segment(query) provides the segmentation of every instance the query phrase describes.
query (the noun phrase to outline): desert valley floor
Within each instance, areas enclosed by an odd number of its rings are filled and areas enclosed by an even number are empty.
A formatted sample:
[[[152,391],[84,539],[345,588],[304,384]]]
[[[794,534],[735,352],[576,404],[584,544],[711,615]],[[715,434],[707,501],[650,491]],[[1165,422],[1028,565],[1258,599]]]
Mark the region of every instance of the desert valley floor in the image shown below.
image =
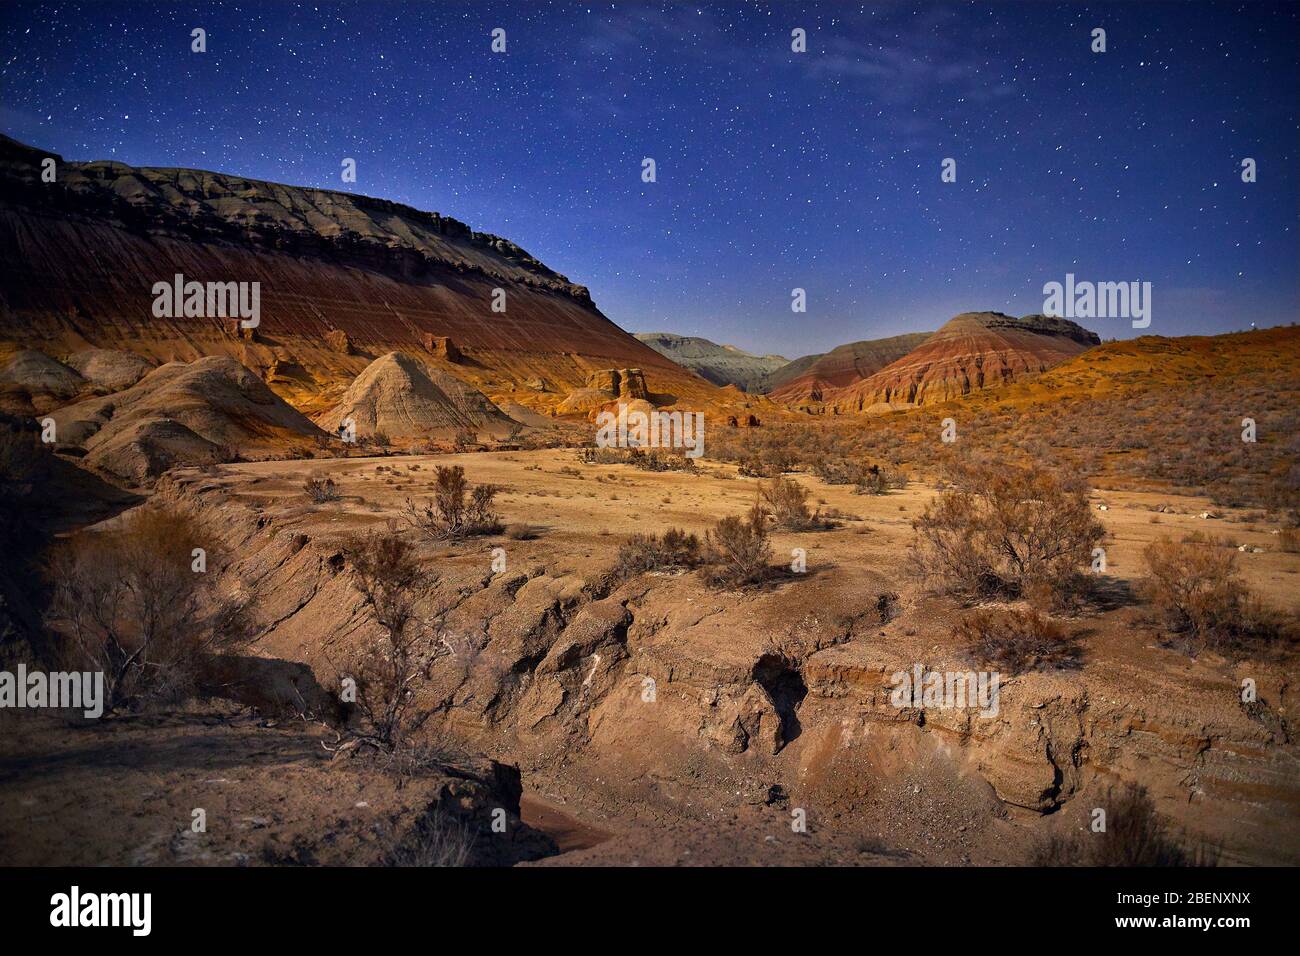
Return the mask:
[[[133,715],[73,729],[56,720],[14,721],[0,757],[0,786],[9,798],[0,821],[0,857],[11,863],[369,863],[385,858],[412,819],[450,798],[486,818],[504,804],[511,820],[503,835],[482,826],[474,841],[479,860],[544,864],[1022,864],[1051,833],[1082,832],[1110,783],[1140,779],[1162,816],[1190,838],[1214,844],[1222,864],[1300,863],[1297,830],[1278,826],[1300,810],[1299,753],[1286,719],[1295,671],[1284,661],[1188,655],[1162,645],[1134,595],[1144,546],[1158,537],[1210,533],[1235,550],[1245,582],[1275,608],[1300,612],[1300,555],[1281,550],[1276,523],[1199,497],[1093,490],[1088,499],[1109,533],[1105,579],[1093,606],[1060,620],[1082,649],[1073,667],[1028,672],[1005,681],[999,715],[891,707],[889,675],[914,665],[961,670],[972,666],[949,632],[961,606],[918,589],[903,571],[915,519],[937,492],[921,482],[877,496],[797,475],[836,528],[771,535],[776,562],[804,548],[807,570],[750,590],[713,590],[692,573],[651,573],[609,583],[604,577],[628,535],[677,527],[700,533],[755,503],[758,483],[727,464],[704,459],[692,474],[583,463],[573,448],[462,454],[268,461],[175,469],[157,483],[154,499],[195,511],[225,543],[221,586],[247,598],[262,635],[229,679],[235,703],[198,706],[178,715]],[[438,774],[394,776],[325,752],[333,733],[311,715],[332,691],[343,661],[374,629],[342,569],[341,542],[354,531],[398,526],[405,499],[428,495],[436,465],[460,464],[471,481],[496,483],[502,521],[530,532],[418,546],[428,584],[416,613],[437,623],[424,654],[419,706],[431,712],[420,737],[447,758]],[[314,505],[301,492],[309,476],[333,478],[340,498]],[[189,832],[193,807],[207,809],[207,833]],[[1244,677],[1258,685],[1257,706],[1239,700]],[[802,811],[807,832],[791,830]]]

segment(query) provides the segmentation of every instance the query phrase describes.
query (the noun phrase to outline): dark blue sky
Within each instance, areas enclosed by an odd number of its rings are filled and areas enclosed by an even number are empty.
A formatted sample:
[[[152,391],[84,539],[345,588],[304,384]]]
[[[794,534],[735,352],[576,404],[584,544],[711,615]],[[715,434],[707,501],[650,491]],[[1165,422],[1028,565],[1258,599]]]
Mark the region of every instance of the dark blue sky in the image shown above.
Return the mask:
[[[1287,3],[999,4],[473,3],[0,4],[0,130],[73,159],[115,158],[132,164],[199,167],[290,183],[352,190],[442,212],[511,239],[591,291],[602,311],[631,331],[669,330],[793,357],[857,339],[930,329],[963,310],[1041,311],[1043,283],[1064,278],[1153,282],[1153,334],[1212,332],[1294,321],[1298,312],[1297,5]],[[1085,321],[1105,338],[1137,334],[1124,319]],[[339,182],[342,157],[358,159],[357,184]],[[808,314],[791,314],[791,288],[807,289]],[[208,31],[208,53],[190,53],[190,29]],[[807,29],[808,53],[791,53],[790,31]],[[1240,181],[1243,157],[1258,160],[1258,183]],[[507,30],[507,54],[489,51],[493,27]],[[1107,53],[1090,52],[1092,28],[1107,29]],[[642,184],[641,160],[656,159],[658,182]],[[939,180],[945,157],[957,159],[957,183]]]

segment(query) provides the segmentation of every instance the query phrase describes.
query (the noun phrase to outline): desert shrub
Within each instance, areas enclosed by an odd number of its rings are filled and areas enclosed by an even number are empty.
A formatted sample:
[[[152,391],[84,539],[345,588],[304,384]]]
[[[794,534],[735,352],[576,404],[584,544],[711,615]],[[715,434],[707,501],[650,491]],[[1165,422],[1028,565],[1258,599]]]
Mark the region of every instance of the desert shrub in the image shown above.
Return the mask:
[[[1218,858],[1218,849],[1208,844],[1195,843],[1182,834],[1175,833],[1158,814],[1145,787],[1129,782],[1122,789],[1108,788],[1103,807],[1106,812],[1106,829],[1101,832],[1075,832],[1068,835],[1055,835],[1040,843],[1035,849],[1032,862],[1035,866],[1153,867],[1215,866]]]
[[[253,637],[239,601],[218,595],[211,570],[195,571],[194,549],[203,548],[208,566],[218,559],[218,542],[187,512],[145,505],[126,514],[114,529],[77,534],[55,550],[48,561],[48,578],[53,592],[48,618],[51,629],[67,638],[68,666],[104,672],[106,710],[179,702],[193,694],[208,655],[243,648]]]
[[[969,597],[1019,597],[1034,585],[1045,585],[1049,592],[1074,595],[1080,587],[1081,569],[1090,565],[1093,548],[1105,537],[1105,529],[1091,513],[1083,487],[1064,483],[1055,473],[1040,467],[1004,466],[995,470],[967,468],[957,476],[957,484],[926,509],[913,525],[918,537],[911,556],[912,572],[935,588]]]
[[[513,523],[506,526],[504,530],[506,537],[512,540],[535,540],[538,536],[538,530],[534,527],[525,523]]]
[[[858,460],[839,458],[833,458],[819,455],[812,460],[809,465],[809,470],[828,484],[856,484],[863,478],[867,469],[866,463]]]
[[[797,481],[777,476],[768,483],[760,485],[760,494],[763,502],[770,511],[777,526],[789,530],[803,530],[820,526],[824,523],[819,513],[810,512],[807,503],[810,493]]]
[[[577,455],[580,462],[587,464],[595,464],[606,465],[627,463],[628,457],[625,449],[602,447],[579,448]]]
[[[1280,550],[1286,553],[1300,553],[1300,529],[1290,528],[1280,530],[1278,538]]]
[[[462,867],[470,865],[476,834],[466,821],[439,807],[421,818],[412,829],[388,854],[383,861],[385,865],[403,867]]]
[[[414,600],[423,579],[411,544],[395,532],[383,532],[356,536],[345,542],[344,549],[352,568],[354,584],[384,634],[382,640],[367,644],[352,663],[350,675],[356,681],[356,704],[364,723],[361,728],[351,730],[351,743],[369,745],[390,754],[404,744],[408,735],[421,721],[413,719],[414,684],[421,668],[416,646],[427,629],[415,619]]]
[[[619,548],[616,575],[627,576],[648,571],[696,567],[701,559],[699,538],[680,529],[669,528],[662,536],[638,534],[633,535]]]
[[[905,486],[906,481],[901,475],[878,464],[868,464],[864,461],[853,459],[818,457],[811,463],[811,471],[829,484],[853,484],[855,494],[885,495],[892,489]]]
[[[466,451],[477,445],[478,441],[478,436],[476,431],[472,429],[459,429],[455,434],[452,441],[454,449],[458,452]]]
[[[865,470],[862,476],[854,483],[854,494],[885,495],[892,489],[905,487],[907,480],[900,475],[874,464]]]
[[[1016,674],[1033,669],[1064,664],[1077,657],[1077,647],[1060,626],[1033,609],[978,609],[963,616],[953,630],[953,635],[979,662],[993,666],[1000,672]]]
[[[316,475],[308,478],[304,481],[303,489],[308,499],[315,503],[322,503],[337,500],[339,496],[337,485],[331,477]]]
[[[764,515],[760,506],[756,503],[746,517],[729,516],[720,520],[706,536],[704,579],[711,585],[717,587],[735,587],[758,583],[772,576],[770,562],[772,555]]]
[[[644,471],[655,472],[682,471],[692,471],[696,468],[694,460],[681,454],[677,454],[655,449],[598,447],[578,449],[578,459],[585,464],[627,464]]]
[[[437,466],[433,496],[421,506],[407,499],[403,515],[412,526],[432,539],[442,541],[498,533],[502,530],[499,516],[491,509],[499,488],[490,484],[479,484],[469,488],[462,466]]]
[[[51,457],[41,449],[38,434],[30,424],[0,413],[0,554],[4,555],[0,562],[0,663],[5,663],[12,655],[46,657],[52,651],[39,624],[40,582],[38,560],[48,540],[43,513],[59,496],[51,494]]]
[[[694,471],[695,463],[693,459],[680,454],[675,454],[659,450],[629,449],[628,463],[640,470],[654,472],[683,471]]]
[[[1240,578],[1236,563],[1236,553],[1205,540],[1186,540],[1178,543],[1165,537],[1148,545],[1142,553],[1148,574],[1139,590],[1150,603],[1159,621],[1174,637],[1174,643],[1193,653],[1203,648],[1222,649],[1240,649],[1254,645],[1267,645],[1296,639],[1294,623],[1265,607]]]

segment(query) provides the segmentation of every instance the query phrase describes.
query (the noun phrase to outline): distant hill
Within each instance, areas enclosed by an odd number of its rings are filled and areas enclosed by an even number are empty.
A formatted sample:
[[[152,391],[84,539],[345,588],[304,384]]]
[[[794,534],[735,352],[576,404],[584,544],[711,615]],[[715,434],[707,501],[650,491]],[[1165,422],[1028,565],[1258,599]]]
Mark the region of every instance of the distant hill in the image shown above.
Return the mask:
[[[1037,315],[1018,318],[994,312],[960,313],[908,353],[865,378],[843,387],[822,390],[821,401],[825,409],[839,413],[934,404],[984,389],[1009,384],[1025,376],[1046,371],[1100,343],[1099,336],[1066,319]]]
[[[769,393],[801,375],[826,353],[815,353],[795,359],[768,374],[763,381],[761,390]]]
[[[778,355],[754,355],[733,346],[718,344],[704,338],[663,332],[634,334],[636,338],[657,352],[718,386],[734,385],[747,392],[761,392],[766,382],[766,376],[788,364],[788,360]]]
[[[931,332],[906,334],[882,339],[858,341],[839,346],[828,353],[799,360],[804,365],[796,370],[793,362],[779,370],[780,380],[772,377],[769,394],[774,400],[787,403],[820,402],[826,392],[851,386],[906,355],[927,339]]]

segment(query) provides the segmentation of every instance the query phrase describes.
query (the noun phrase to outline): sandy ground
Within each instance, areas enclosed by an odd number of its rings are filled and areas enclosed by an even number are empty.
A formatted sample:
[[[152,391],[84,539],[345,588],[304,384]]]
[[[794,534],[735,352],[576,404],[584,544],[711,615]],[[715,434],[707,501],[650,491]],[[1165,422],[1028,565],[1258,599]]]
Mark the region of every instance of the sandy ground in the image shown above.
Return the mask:
[[[567,564],[580,575],[598,571],[612,564],[620,544],[632,533],[659,533],[672,526],[703,534],[722,516],[743,514],[757,499],[759,479],[739,477],[734,467],[705,461],[695,473],[641,471],[626,465],[584,465],[567,449],[530,452],[253,463],[223,467],[218,483],[239,498],[305,527],[340,533],[398,517],[405,499],[419,500],[430,492],[436,465],[461,464],[470,482],[495,484],[503,488],[497,499],[504,522],[530,524],[539,532],[536,541],[490,541],[524,560],[534,558]],[[1154,540],[1197,532],[1226,539],[1232,545],[1263,549],[1263,553],[1239,553],[1238,562],[1246,582],[1272,605],[1294,612],[1300,611],[1300,555],[1279,551],[1275,524],[1250,518],[1252,510],[1220,508],[1204,497],[1098,490],[1090,496],[1111,536],[1106,544],[1108,576],[1131,586],[1142,576],[1141,549]],[[867,566],[901,578],[901,558],[913,539],[911,523],[935,496],[935,490],[917,482],[883,496],[857,495],[847,485],[829,485],[810,475],[792,475],[812,491],[811,504],[848,516],[836,530],[796,534],[776,531],[771,537],[778,560],[796,546],[806,549],[809,572],[847,562]],[[322,473],[339,482],[342,501],[319,506],[306,505],[300,488],[304,479]],[[489,547],[482,541],[449,550],[449,556]],[[1163,504],[1173,510],[1164,514],[1154,510]]]

